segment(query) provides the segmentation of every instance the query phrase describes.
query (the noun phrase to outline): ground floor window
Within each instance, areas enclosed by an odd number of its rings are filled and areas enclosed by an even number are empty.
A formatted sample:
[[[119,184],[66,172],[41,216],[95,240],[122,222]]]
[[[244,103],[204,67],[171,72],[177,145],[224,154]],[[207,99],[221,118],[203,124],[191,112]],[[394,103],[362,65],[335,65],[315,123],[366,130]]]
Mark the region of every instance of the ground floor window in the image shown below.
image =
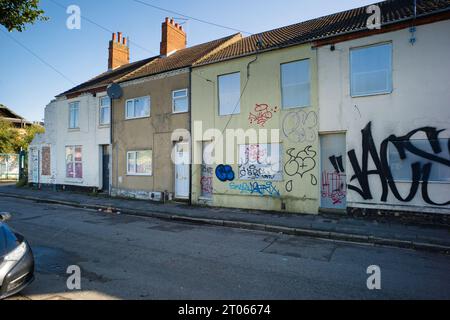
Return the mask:
[[[131,151],[127,153],[127,175],[135,175],[152,176],[152,150],[145,150],[143,151]]]
[[[83,161],[82,152],[82,147],[80,146],[67,146],[66,149],[66,177],[69,178],[82,179],[83,177],[83,166],[82,159]]]
[[[42,171],[42,176],[50,176],[51,174],[51,150],[49,146],[45,146],[43,147],[42,148],[41,165]]]

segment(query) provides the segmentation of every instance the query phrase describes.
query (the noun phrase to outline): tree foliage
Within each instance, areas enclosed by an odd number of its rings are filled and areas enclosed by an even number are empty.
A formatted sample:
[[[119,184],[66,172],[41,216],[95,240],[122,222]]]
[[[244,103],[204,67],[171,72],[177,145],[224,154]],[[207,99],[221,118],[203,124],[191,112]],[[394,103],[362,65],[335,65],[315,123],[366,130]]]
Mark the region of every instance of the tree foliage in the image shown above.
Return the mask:
[[[40,0],[0,0],[0,24],[2,25],[10,31],[16,30],[22,32],[25,28],[26,24],[32,24],[38,20],[43,22],[49,18],[44,16],[44,11],[40,9],[39,4]]]
[[[18,129],[13,127],[9,122],[0,119],[0,153],[18,153],[22,150],[27,150],[29,145],[37,134],[46,132],[43,127],[35,125],[28,127],[24,129]]]

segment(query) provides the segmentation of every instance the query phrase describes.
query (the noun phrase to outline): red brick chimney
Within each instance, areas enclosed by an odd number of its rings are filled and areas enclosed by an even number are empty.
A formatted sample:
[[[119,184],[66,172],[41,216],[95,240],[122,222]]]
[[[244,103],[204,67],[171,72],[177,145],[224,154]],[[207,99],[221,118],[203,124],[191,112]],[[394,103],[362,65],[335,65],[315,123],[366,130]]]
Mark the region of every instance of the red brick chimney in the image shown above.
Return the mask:
[[[160,47],[160,55],[166,56],[174,51],[186,48],[187,42],[187,36],[182,27],[177,23],[175,23],[173,17],[172,19],[166,18],[162,25],[162,39]]]
[[[123,37],[121,32],[116,33],[112,34],[112,39],[109,43],[109,50],[108,69],[110,70],[115,69],[130,62],[129,48],[127,45],[127,38]]]

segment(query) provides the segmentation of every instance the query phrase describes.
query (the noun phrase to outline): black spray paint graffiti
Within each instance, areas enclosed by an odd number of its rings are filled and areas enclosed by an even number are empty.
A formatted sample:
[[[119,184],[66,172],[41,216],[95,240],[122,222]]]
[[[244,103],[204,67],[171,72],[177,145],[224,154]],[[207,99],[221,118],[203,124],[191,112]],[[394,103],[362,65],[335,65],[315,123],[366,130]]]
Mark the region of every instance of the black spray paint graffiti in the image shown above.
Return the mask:
[[[318,118],[316,113],[312,111],[308,113],[304,111],[298,111],[289,113],[285,116],[282,127],[284,135],[288,138],[288,140],[294,143],[313,142],[317,139],[317,132]]]
[[[369,183],[369,176],[376,175],[380,178],[382,189],[381,201],[386,203],[390,189],[395,198],[402,202],[409,202],[414,199],[421,184],[421,189],[423,200],[428,204],[438,206],[445,206],[450,205],[450,201],[443,203],[436,203],[430,197],[428,189],[429,180],[431,173],[433,162],[439,163],[450,167],[450,160],[439,156],[443,151],[439,141],[439,134],[446,130],[438,130],[433,127],[425,127],[414,130],[402,137],[391,135],[381,143],[379,155],[373,139],[371,128],[373,124],[369,123],[362,131],[362,153],[361,166],[358,160],[355,150],[350,151],[348,155],[355,174],[354,174],[350,181],[358,180],[360,188],[353,185],[348,185],[348,189],[356,192],[365,200],[372,200],[373,198]],[[391,143],[396,148],[401,160],[407,159],[407,151],[428,161],[427,163],[416,162],[411,165],[412,176],[409,194],[405,198],[400,194],[390,168],[388,158],[388,148]],[[410,140],[413,136],[421,132],[425,134],[432,149],[433,153],[427,152],[416,147]],[[375,166],[375,170],[369,170],[369,155]],[[450,138],[447,145],[450,153]]]
[[[298,151],[294,148],[287,150],[286,154],[288,155],[289,159],[285,165],[284,169],[286,174],[291,177],[298,175],[303,179],[304,175],[314,170],[316,166],[316,162],[315,158],[317,154],[312,148],[312,146],[307,146],[304,150]],[[286,183],[286,192],[293,192],[293,181],[291,180]],[[314,174],[310,174],[311,180],[311,184],[315,186],[318,182],[316,177]]]

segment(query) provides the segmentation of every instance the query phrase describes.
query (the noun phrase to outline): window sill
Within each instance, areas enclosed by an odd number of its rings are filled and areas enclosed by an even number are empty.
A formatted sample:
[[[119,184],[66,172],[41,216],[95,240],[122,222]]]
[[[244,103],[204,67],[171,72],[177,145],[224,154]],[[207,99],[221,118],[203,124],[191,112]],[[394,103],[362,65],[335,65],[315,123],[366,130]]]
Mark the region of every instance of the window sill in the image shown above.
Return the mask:
[[[301,109],[312,108],[312,105],[305,105],[307,106],[303,106],[287,107],[282,107],[281,110],[284,111],[288,111],[297,109]]]
[[[182,114],[186,114],[190,112],[188,111],[183,111],[177,112],[173,111],[172,114],[175,115]]]
[[[68,132],[80,132],[81,131],[80,128],[70,128],[69,127]]]
[[[109,128],[110,128],[111,125],[109,124],[99,124],[98,128],[100,129]]]
[[[70,183],[83,184],[84,182],[84,180],[83,179],[73,178],[65,178],[64,182],[66,183]]]
[[[134,120],[147,119],[151,118],[151,116],[145,116],[143,117],[129,118],[125,118],[125,121],[130,121]]]
[[[378,96],[389,95],[393,93],[393,90],[384,92],[376,93],[366,94],[354,95],[350,94],[350,97],[353,98],[358,98],[369,97]]]
[[[151,174],[128,174],[125,176],[130,177],[153,177],[153,175]]]

